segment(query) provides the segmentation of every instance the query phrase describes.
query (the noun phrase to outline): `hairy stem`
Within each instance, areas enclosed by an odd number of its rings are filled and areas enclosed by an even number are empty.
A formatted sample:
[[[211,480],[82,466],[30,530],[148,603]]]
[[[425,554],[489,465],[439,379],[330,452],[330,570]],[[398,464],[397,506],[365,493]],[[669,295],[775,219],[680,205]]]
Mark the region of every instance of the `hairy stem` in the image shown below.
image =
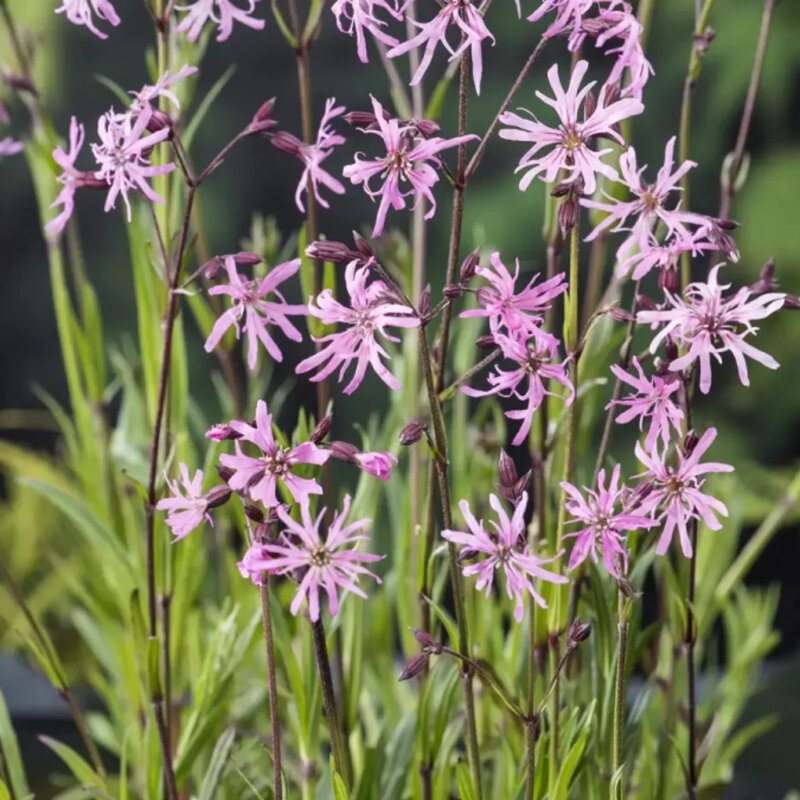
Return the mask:
[[[765,0],[756,52],[744,107],[734,150],[722,182],[722,190],[719,217],[728,221],[732,202],[738,190],[738,181],[745,154],[745,149],[754,110],[756,98],[763,70],[776,0]]]
[[[697,531],[697,519],[693,518],[689,523],[689,531],[692,550],[689,567],[687,602],[687,695],[688,727],[687,778],[687,790],[688,800],[696,800],[697,790],[698,772],[696,758],[696,685],[695,662],[696,624],[695,603],[696,591]]]
[[[267,669],[271,740],[273,767],[273,792],[275,800],[282,800],[283,796],[280,724],[278,709],[278,698],[276,678],[276,670],[272,624],[269,597],[271,578],[269,572],[263,572],[260,588],[260,594]]]
[[[626,675],[626,667],[628,632],[629,623],[626,616],[624,595],[620,589],[618,593],[618,644],[613,725],[612,784],[611,800],[624,800],[625,792],[625,783],[624,776],[619,773],[623,763],[622,758],[622,744],[625,721]]]

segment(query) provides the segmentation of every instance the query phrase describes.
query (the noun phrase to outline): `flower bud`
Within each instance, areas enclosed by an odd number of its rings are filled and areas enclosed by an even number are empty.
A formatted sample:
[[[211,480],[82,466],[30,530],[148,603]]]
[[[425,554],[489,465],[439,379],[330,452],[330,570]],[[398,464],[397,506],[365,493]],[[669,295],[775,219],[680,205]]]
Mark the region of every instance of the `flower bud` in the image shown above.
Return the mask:
[[[426,425],[419,421],[411,421],[402,428],[399,437],[399,441],[402,446],[409,446],[418,442],[421,438],[426,429]]]
[[[787,310],[800,310],[800,297],[792,295],[786,295],[784,301],[783,308]]]
[[[275,127],[278,123],[272,116],[276,102],[276,98],[272,98],[260,106],[247,128],[247,132],[254,135],[265,132]]]
[[[244,512],[246,517],[257,524],[263,523],[265,519],[263,511],[257,506],[251,503],[244,503]]]
[[[661,290],[667,293],[674,294],[678,291],[680,283],[677,269],[668,265],[659,270],[658,279],[659,286]]]
[[[646,295],[639,294],[636,298],[636,305],[638,310],[649,310],[647,311],[657,310],[658,307],[657,304]]]
[[[667,339],[665,346],[666,355],[669,362],[671,362],[677,359],[679,355],[678,347],[674,340],[670,339]]]
[[[375,252],[367,240],[357,232],[353,231],[352,235],[356,250],[366,259],[371,259],[375,258]]]
[[[369,129],[376,125],[377,119],[373,113],[361,111],[351,111],[344,115],[343,118],[347,123],[354,127],[364,129]]]
[[[528,471],[514,483],[510,485],[505,485],[501,484],[496,487],[501,496],[513,505],[518,504],[522,498],[522,495],[527,491],[530,484],[532,471]]]
[[[418,306],[418,313],[421,318],[427,318],[431,312],[431,290],[430,285],[426,285],[420,295]]]
[[[611,83],[605,83],[601,97],[603,106],[606,107],[618,101],[621,95],[621,88],[618,81]]]
[[[572,190],[572,180],[568,181],[562,181],[557,184],[550,193],[552,197],[559,198],[567,196]]]
[[[241,438],[241,434],[236,431],[227,423],[221,423],[212,426],[205,434],[206,438],[216,441],[224,441],[235,440]]]
[[[304,144],[298,137],[286,131],[278,131],[272,136],[271,143],[276,149],[296,157],[300,157]]]
[[[519,477],[517,469],[513,459],[508,455],[504,449],[501,449],[499,460],[499,475],[501,483],[507,487],[511,487],[518,481]]]
[[[412,627],[410,629],[415,639],[425,650],[439,655],[443,649],[443,645],[432,637],[426,630],[418,629]]]
[[[758,281],[751,285],[749,289],[751,293],[759,295],[764,293],[777,291],[778,284],[774,277],[775,271],[775,266],[774,259],[770,258],[761,269]]]
[[[320,421],[316,426],[310,437],[310,441],[315,444],[319,444],[321,442],[327,437],[331,430],[333,417],[329,414],[320,420]]]
[[[153,108],[146,127],[148,132],[155,133],[165,129],[170,129],[170,136],[167,138],[172,138],[172,132],[173,122],[169,115],[159,109]]]
[[[579,210],[579,206],[576,198],[572,196],[565,199],[559,206],[557,213],[558,224],[563,236],[566,236],[575,226],[577,221]]]
[[[220,478],[226,483],[228,483],[235,473],[233,470],[220,464],[216,465],[216,470]]]
[[[634,317],[625,309],[615,306],[608,310],[608,315],[613,321],[618,322],[627,323],[633,321]]]
[[[458,284],[452,283],[446,285],[443,289],[443,294],[447,299],[452,300],[460,298],[464,293],[463,287]]]
[[[420,120],[414,120],[410,122],[412,123],[422,137],[429,137],[434,136],[439,133],[441,129],[439,124],[431,120],[422,119]]]
[[[246,251],[240,251],[232,255],[235,262],[238,266],[253,266],[259,263],[263,260],[260,255]]]
[[[575,645],[588,639],[591,634],[592,628],[591,623],[585,623],[581,621],[579,617],[576,617],[570,626],[568,633],[568,646],[570,644]]]
[[[399,677],[399,681],[404,681],[412,679],[420,674],[425,670],[429,657],[429,653],[423,651],[411,657],[404,665]]]
[[[353,261],[360,260],[361,255],[341,242],[322,240],[318,240],[310,244],[306,249],[306,254],[309,258],[337,263],[349,263]]]
[[[467,255],[461,265],[459,282],[463,286],[467,285],[475,275],[480,262],[480,248],[477,248]]]
[[[597,108],[597,100],[594,92],[590,91],[585,96],[583,113],[585,121],[591,117],[595,112]]]
[[[221,484],[223,485],[218,485],[209,490],[205,495],[208,509],[219,507],[227,503],[231,496],[231,491],[227,484]]]
[[[478,348],[483,349],[494,349],[497,345],[493,335],[489,334],[485,334],[477,338],[475,343]]]
[[[686,456],[691,455],[697,445],[699,438],[694,430],[689,430],[685,436],[683,442],[683,449]]]
[[[356,458],[361,452],[359,449],[350,443],[339,440],[330,442],[330,452],[332,457],[347,463],[355,463]]]

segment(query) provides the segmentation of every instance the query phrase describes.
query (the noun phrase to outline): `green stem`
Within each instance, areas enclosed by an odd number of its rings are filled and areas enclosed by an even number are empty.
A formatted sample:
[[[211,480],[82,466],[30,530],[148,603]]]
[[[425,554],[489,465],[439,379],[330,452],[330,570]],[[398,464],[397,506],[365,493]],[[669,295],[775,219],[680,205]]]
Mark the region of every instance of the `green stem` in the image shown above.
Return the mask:
[[[280,726],[274,645],[269,595],[271,580],[269,572],[263,572],[260,590],[260,595],[262,614],[262,623],[265,642],[265,648],[267,669],[273,772],[273,790],[274,800],[282,800],[283,796]]]
[[[679,147],[679,164],[689,159],[689,153],[692,107],[694,89],[701,72],[704,54],[706,45],[702,41],[715,0],[705,0],[697,20],[693,35],[693,40],[684,87],[680,116]],[[688,172],[681,178],[682,196],[682,208],[690,209],[690,181]],[[685,287],[690,281],[690,254],[686,251],[681,257],[682,283]]]
[[[625,598],[621,591],[618,595],[618,645],[614,711],[613,720],[613,736],[612,783],[611,800],[624,800],[625,792],[625,782],[624,777],[620,772],[623,763],[622,756],[622,745],[625,722],[626,674],[627,643],[628,639],[628,621],[625,617]]]

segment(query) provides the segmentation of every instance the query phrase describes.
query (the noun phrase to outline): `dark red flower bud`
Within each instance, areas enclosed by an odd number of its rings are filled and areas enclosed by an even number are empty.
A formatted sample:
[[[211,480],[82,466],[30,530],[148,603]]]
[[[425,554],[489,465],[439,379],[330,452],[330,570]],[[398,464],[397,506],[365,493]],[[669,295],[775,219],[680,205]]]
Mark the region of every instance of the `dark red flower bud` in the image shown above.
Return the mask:
[[[687,456],[692,453],[697,445],[699,438],[693,430],[689,430],[685,436],[683,442],[683,450]]]
[[[337,263],[349,263],[356,260],[360,260],[361,255],[341,242],[323,240],[319,240],[311,243],[306,249],[306,254],[309,258]]]
[[[452,283],[446,285],[443,289],[443,294],[445,298],[452,300],[460,298],[464,294],[464,290],[462,286],[458,284]]]
[[[205,494],[205,498],[209,509],[215,508],[224,505],[231,498],[231,491],[227,484],[223,484],[214,487]]]
[[[244,503],[244,512],[246,517],[255,523],[260,524],[264,522],[265,518],[263,511],[257,506],[251,503]]]
[[[462,263],[460,271],[460,276],[459,280],[462,286],[466,286],[472,279],[475,275],[480,262],[480,248],[476,248],[475,250],[468,254]]]
[[[607,312],[611,319],[616,322],[622,322],[624,323],[631,322],[634,318],[632,314],[626,310],[615,306]]]
[[[376,125],[377,119],[374,114],[369,112],[357,111],[351,111],[344,115],[343,118],[347,123],[354,127],[364,129],[368,129]]]
[[[421,292],[418,305],[418,313],[423,319],[429,317],[431,310],[431,290],[430,285],[427,285]]]
[[[674,294],[678,291],[680,284],[678,270],[669,265],[659,270],[658,276],[659,280],[659,286],[662,291]]]
[[[666,341],[665,349],[668,362],[671,362],[677,359],[679,355],[677,344],[671,338]]]
[[[584,121],[591,117],[595,112],[597,108],[597,100],[594,92],[589,91],[586,95],[584,102],[584,110],[583,108]]]
[[[618,82],[606,83],[603,89],[602,96],[601,94],[603,106],[606,107],[618,101],[621,95],[621,88]]]
[[[216,470],[220,478],[226,483],[228,483],[235,473],[234,470],[231,469],[222,465],[217,465]]]
[[[800,297],[792,295],[786,295],[784,302],[783,308],[786,310],[800,310]]]
[[[419,442],[426,429],[426,425],[419,421],[411,421],[402,428],[399,437],[399,443],[404,446],[409,446]]]
[[[443,649],[443,645],[432,637],[427,631],[411,627],[410,629],[417,642],[427,651],[437,654],[441,653]]]
[[[359,449],[350,443],[342,441],[332,441],[329,446],[332,457],[347,463],[354,463],[357,457],[361,452]]]
[[[275,127],[278,123],[272,116],[276,103],[276,98],[272,98],[260,106],[247,129],[247,133],[254,134],[262,133]]]
[[[234,261],[239,266],[252,266],[258,264],[263,260],[260,255],[246,251],[240,251],[233,255]]]
[[[508,488],[512,486],[518,481],[519,475],[514,460],[508,455],[504,449],[501,449],[499,459],[499,475],[501,483]]]
[[[775,271],[775,266],[774,259],[770,258],[761,269],[758,281],[753,284],[749,287],[750,292],[757,295],[763,294],[769,292],[775,292],[778,288],[778,284],[774,277]]]
[[[412,679],[420,674],[425,670],[429,657],[429,653],[423,651],[411,657],[404,665],[399,677],[399,681],[404,681]]]
[[[518,504],[522,498],[523,494],[527,491],[530,484],[531,476],[531,471],[528,471],[514,483],[510,485],[505,485],[501,484],[496,486],[498,493],[513,505]]]
[[[434,136],[439,133],[441,129],[439,124],[434,121],[422,119],[423,120],[415,120],[411,122],[420,134],[424,137]]]
[[[478,348],[483,349],[492,349],[496,347],[496,342],[492,334],[486,334],[477,338],[475,343]]]
[[[222,423],[212,426],[206,433],[206,438],[216,441],[222,441],[235,440],[241,438],[241,434],[236,431],[227,423]]]
[[[315,444],[318,444],[324,440],[328,435],[332,427],[332,423],[333,419],[332,415],[327,415],[317,424],[310,437],[310,441]]]
[[[272,136],[271,143],[275,148],[292,156],[299,157],[305,144],[296,136],[286,131],[278,131]]]
[[[576,617],[570,626],[568,633],[568,647],[571,643],[573,647],[590,637],[592,628],[591,623],[585,623],[581,621],[579,617]]]
[[[563,236],[566,236],[575,226],[577,221],[579,210],[579,205],[577,199],[573,196],[568,197],[559,205],[557,213],[558,224]]]
[[[658,307],[657,304],[646,295],[639,294],[636,298],[637,309],[642,310],[657,310]]]
[[[169,115],[159,109],[153,108],[152,113],[148,121],[146,128],[149,132],[154,133],[158,132],[164,129],[172,129],[173,125],[173,121]],[[170,139],[172,135],[170,132]]]

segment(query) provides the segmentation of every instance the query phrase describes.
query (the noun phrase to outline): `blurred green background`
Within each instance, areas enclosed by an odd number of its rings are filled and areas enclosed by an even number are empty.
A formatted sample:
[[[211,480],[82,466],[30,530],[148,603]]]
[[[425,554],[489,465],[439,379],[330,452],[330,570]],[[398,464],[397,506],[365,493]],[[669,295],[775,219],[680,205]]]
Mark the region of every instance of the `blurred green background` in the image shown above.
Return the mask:
[[[774,256],[782,289],[800,295],[800,2],[787,0],[778,5],[748,146],[752,158],[748,178],[733,207],[742,258],[729,272],[737,282],[751,283],[766,259]],[[67,402],[37,211],[24,158],[16,157],[0,163],[0,375],[0,400],[6,439],[47,449],[55,446],[55,435],[42,425],[17,426],[8,410],[41,408],[32,388],[39,385],[63,402]],[[765,323],[758,344],[783,363],[777,373],[753,366],[751,390],[741,389],[729,364],[715,374],[715,392],[697,411],[703,424],[715,424],[722,433],[714,457],[732,463],[765,498],[793,472],[800,454],[799,363],[800,314],[784,314]],[[146,82],[143,51],[153,43],[150,22],[138,1],[124,0],[117,5],[125,23],[104,43],[51,13],[56,1],[12,2],[9,6],[38,34],[37,74],[58,129],[65,134],[72,114],[84,122],[91,141],[93,120],[115,100],[96,77],[101,74],[128,88]],[[783,636],[777,659],[765,678],[765,692],[753,701],[760,715],[773,708],[782,713],[782,723],[745,753],[734,797],[772,798],[800,783],[800,768],[793,757],[800,728],[800,584],[795,578],[800,549],[797,527],[787,527],[769,546],[752,572],[752,582],[782,584],[778,624]],[[710,23],[716,31],[696,93],[691,144],[693,210],[715,214],[719,201],[719,169],[725,155],[734,144],[763,8],[760,0],[719,0]],[[200,163],[244,125],[263,100],[276,95],[280,127],[300,133],[294,60],[269,18],[264,33],[238,28],[227,45],[212,42],[202,67],[198,97],[233,63],[236,70],[198,135],[194,153]],[[201,196],[212,252],[239,250],[250,231],[254,213],[273,217],[286,236],[303,221],[291,199],[300,166],[259,139],[249,139],[235,150]],[[519,256],[526,270],[543,269],[542,221],[545,193],[537,186],[521,196],[513,171],[520,149],[495,139],[468,192],[463,250],[479,245],[499,248],[508,259]],[[632,124],[632,138],[643,163],[660,166],[665,141],[676,133],[693,20],[694,0],[657,0],[647,50],[656,72],[645,92],[646,113]],[[109,340],[119,346],[131,341],[136,319],[122,214],[103,215],[101,195],[79,197],[81,233],[90,275],[100,294]],[[318,116],[326,97],[334,95],[350,109],[367,109],[371,92],[388,104],[385,76],[374,52],[369,67],[359,65],[352,40],[338,33],[329,14],[313,55],[314,107]],[[499,43],[486,48],[482,95],[470,101],[469,130],[482,133],[541,30],[518,20],[508,0],[495,0],[486,20]],[[350,188],[346,199],[323,213],[321,229],[330,239],[342,239],[372,220],[374,209],[361,191]],[[430,228],[429,280],[440,286],[450,207],[442,186],[439,214]],[[199,333],[189,324],[193,396],[213,410],[215,400]],[[551,44],[517,96],[515,103],[534,108],[533,89],[545,86],[544,71],[563,45]],[[339,168],[368,143],[355,133],[332,161]],[[11,132],[25,138],[26,119],[20,103],[9,102],[14,116]],[[442,124],[446,135],[453,132],[453,102],[448,102]],[[0,65],[6,60],[5,41],[0,38]],[[395,214],[391,224],[404,225],[407,219]],[[430,72],[444,67],[440,57]]]

